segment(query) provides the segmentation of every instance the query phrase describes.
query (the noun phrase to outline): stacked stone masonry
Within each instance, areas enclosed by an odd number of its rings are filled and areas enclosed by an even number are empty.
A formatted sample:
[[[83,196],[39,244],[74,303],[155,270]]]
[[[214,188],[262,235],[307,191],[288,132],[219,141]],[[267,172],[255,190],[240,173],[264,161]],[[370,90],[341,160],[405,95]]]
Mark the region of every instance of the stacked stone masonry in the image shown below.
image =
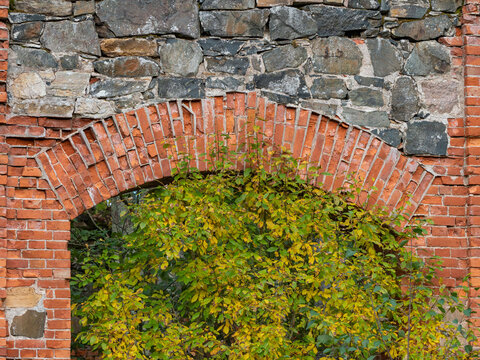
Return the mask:
[[[325,188],[332,191],[345,183],[345,174],[356,170],[366,190],[359,201],[365,200],[369,188],[379,189],[366,206],[381,204],[397,210],[411,196],[410,213],[433,220],[426,236],[418,240],[414,248],[421,256],[437,255],[443,259],[442,281],[449,286],[461,285],[465,275],[471,274],[469,302],[477,310],[479,294],[474,289],[480,281],[480,0],[155,0],[0,0],[0,300],[0,359],[70,359],[70,257],[67,246],[70,235],[70,220],[97,204],[116,195],[170,175],[179,153],[187,150],[195,155],[194,165],[206,170],[204,160],[199,156],[219,133],[229,133],[232,149],[241,144],[256,122],[261,125],[269,142],[289,148],[296,157],[312,160],[334,176],[322,178]],[[472,319],[480,326],[479,314]]]

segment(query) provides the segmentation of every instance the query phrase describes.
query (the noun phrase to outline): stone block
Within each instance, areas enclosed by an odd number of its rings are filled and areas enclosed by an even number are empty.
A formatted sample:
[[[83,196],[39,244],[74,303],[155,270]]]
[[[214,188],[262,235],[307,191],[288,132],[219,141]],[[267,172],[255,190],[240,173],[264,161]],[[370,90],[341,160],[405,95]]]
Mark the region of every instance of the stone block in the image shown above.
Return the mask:
[[[409,75],[418,76],[425,76],[436,73],[439,74],[445,73],[450,70],[450,66],[451,62],[449,49],[435,41],[426,41],[422,42],[416,43],[414,49],[406,61],[404,68],[404,72]]]
[[[313,83],[312,88],[311,86],[312,97],[319,99],[327,100],[332,98],[339,99],[344,99],[348,96],[348,91],[345,83],[342,79],[336,78],[316,78]]]
[[[200,7],[201,10],[242,10],[251,9],[255,8],[255,0],[204,0]]]
[[[408,38],[417,41],[422,41],[436,39],[445,35],[448,30],[452,27],[452,23],[450,19],[447,15],[440,15],[442,16],[429,17],[421,20],[411,21],[401,23],[399,27],[392,29],[393,36],[399,38]]]
[[[233,40],[228,40],[212,38],[202,39],[198,40],[198,43],[201,47],[205,56],[225,56],[223,55],[229,56],[236,55],[244,43],[243,41]]]
[[[205,84],[204,80],[200,79],[188,78],[157,78],[158,90],[158,94],[160,98],[169,99],[199,99],[205,97]]]
[[[310,93],[305,81],[304,75],[298,70],[288,69],[280,72],[255,75],[254,80],[255,87],[259,89],[265,89],[301,98],[310,98]]]
[[[231,91],[238,90],[242,87],[243,83],[243,82],[235,78],[231,77],[217,78],[219,77],[208,77],[206,80],[206,88],[219,89],[226,91]]]
[[[338,37],[330,37],[328,38],[323,38],[315,39],[312,43],[313,59],[315,71],[321,73],[348,75],[354,75],[359,73],[362,65],[363,56],[356,43],[350,39]]]
[[[35,69],[54,69],[58,68],[58,63],[54,56],[45,50],[39,49],[26,48],[18,46],[13,46],[9,49],[12,53],[9,57],[9,61],[17,65]]]
[[[293,39],[307,37],[316,34],[318,29],[316,21],[308,12],[291,7],[282,6],[272,8],[271,11],[269,25],[270,35],[272,40],[287,39],[291,40]]]
[[[373,89],[365,87],[360,88],[349,91],[349,98],[353,105],[359,106],[376,107],[383,107],[384,103],[383,94],[381,90]]]
[[[372,134],[376,135],[386,143],[391,146],[396,147],[400,145],[402,140],[402,136],[401,132],[397,129],[391,128],[388,128],[384,129],[374,129],[372,130]]]
[[[226,73],[234,75],[245,75],[250,65],[250,61],[248,57],[228,58],[230,57],[223,57],[219,58],[208,58],[206,62],[206,68],[208,72],[217,73]]]
[[[387,39],[376,38],[374,39],[369,39],[366,41],[374,71],[374,75],[380,77],[384,77],[393,73],[401,70],[403,66],[403,57],[399,49],[398,49]]]
[[[73,6],[71,1],[69,0],[15,0],[15,10],[21,12],[35,14],[41,14],[55,16],[67,16],[72,15]]]
[[[74,113],[80,116],[90,118],[101,119],[115,114],[115,111],[111,103],[107,101],[94,98],[89,98],[81,97],[76,100]]]
[[[84,73],[68,71],[59,71],[55,73],[55,79],[47,88],[47,94],[49,95],[61,97],[76,97],[85,95],[87,87],[88,87],[90,78],[90,73]]]
[[[118,57],[113,59],[101,60],[93,63],[95,71],[100,74],[106,75],[112,77],[135,77],[158,76],[160,73],[160,68],[157,63],[147,58],[129,56],[127,57]]]
[[[448,12],[455,13],[458,8],[462,6],[463,1],[461,0],[431,0],[431,4],[432,8],[433,11]]]
[[[11,39],[14,41],[23,42],[34,41],[38,41],[43,30],[44,22],[28,22],[30,23],[15,24],[12,26],[11,35]]]
[[[12,80],[8,89],[8,90],[13,97],[17,99],[33,99],[43,97],[46,95],[46,85],[42,78],[35,72],[26,72],[21,74]]]
[[[405,122],[410,121],[418,112],[420,108],[418,92],[416,86],[415,81],[411,78],[407,76],[397,78],[392,90],[391,107],[392,105],[391,116],[394,120]]]
[[[271,72],[288,68],[298,68],[306,61],[308,56],[306,48],[300,46],[286,45],[274,49],[263,53],[262,56],[266,71]]]
[[[74,16],[78,16],[82,15],[91,14],[95,13],[95,1],[93,0],[89,0],[85,1],[76,1],[74,5]]]
[[[288,6],[293,4],[295,2],[292,0],[257,0],[257,7],[264,7],[283,6]]]
[[[263,9],[252,9],[254,10],[234,11],[200,11],[200,22],[205,32],[213,36],[226,37],[263,37],[265,26],[268,20],[269,14],[269,10]]]
[[[109,79],[98,81],[94,83],[90,86],[90,94],[95,97],[100,98],[108,98],[127,95],[138,92],[142,92],[146,91],[149,87],[151,82],[151,78],[137,79],[123,79],[116,78],[112,79]]]
[[[463,90],[463,86],[457,80],[440,78],[433,78],[421,82],[421,88],[425,105],[430,112],[440,114],[448,114],[450,117],[454,111],[455,107],[460,105],[459,98],[459,90]]]
[[[353,77],[357,83],[362,86],[370,87],[370,86],[382,88],[385,86],[385,82],[383,78],[377,77],[365,77],[357,75]]]
[[[447,129],[446,125],[440,122],[422,120],[409,123],[407,128],[406,135],[405,152],[409,155],[430,155],[443,156],[447,155],[448,142]]]
[[[155,40],[151,40],[140,38],[114,38],[110,39],[102,39],[100,44],[101,50],[104,55],[109,57],[126,56],[158,56],[158,45]]]
[[[168,74],[172,74],[182,76],[193,76],[197,74],[200,64],[203,60],[203,55],[201,47],[196,42],[180,39],[170,39],[159,49],[162,70]]]
[[[428,10],[430,6],[429,0],[390,0],[389,5],[389,15],[392,17],[401,18],[416,19],[420,19],[424,17]]]
[[[26,287],[18,287],[16,288],[11,288],[7,289],[7,296],[4,305],[7,308],[31,308],[37,306],[43,295],[37,293],[34,288]]]
[[[349,0],[348,3],[348,7],[352,8],[361,9],[376,10],[380,7],[380,3],[376,0]]]
[[[23,315],[14,317],[10,328],[10,332],[12,336],[20,336],[30,338],[42,338],[44,335],[46,316],[46,312],[40,312],[33,310],[27,310]]]
[[[389,127],[390,123],[388,118],[388,114],[384,111],[375,111],[367,112],[345,107],[343,110],[343,117],[346,122],[354,125],[361,126],[381,128]]]
[[[24,115],[40,117],[67,118],[71,118],[74,110],[74,104],[73,100],[61,98],[47,97],[49,98],[44,98],[32,100],[26,100],[13,102],[12,107],[12,113],[20,115]]]

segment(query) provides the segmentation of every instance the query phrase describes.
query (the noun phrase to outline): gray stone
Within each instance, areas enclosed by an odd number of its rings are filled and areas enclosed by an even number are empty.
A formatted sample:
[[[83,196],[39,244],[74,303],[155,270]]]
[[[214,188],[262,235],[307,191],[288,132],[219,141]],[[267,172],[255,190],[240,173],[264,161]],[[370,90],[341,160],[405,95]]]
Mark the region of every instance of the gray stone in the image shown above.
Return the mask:
[[[299,100],[297,96],[291,96],[283,94],[279,94],[274,92],[262,90],[261,93],[261,97],[265,97],[271,101],[272,101],[279,104],[298,104]]]
[[[322,38],[314,40],[312,45],[314,68],[316,72],[325,73],[347,75],[354,75],[359,73],[362,64],[363,56],[356,43],[350,39],[337,37],[330,37],[326,39]]]
[[[125,56],[158,56],[158,45],[155,40],[151,40],[140,38],[122,38],[120,39],[102,39],[100,46],[103,54],[110,57]]]
[[[73,8],[71,0],[15,0],[15,10],[21,12],[36,14],[41,14],[55,16],[68,16],[72,14],[72,10]]]
[[[10,332],[12,336],[21,336],[29,338],[42,338],[44,335],[46,316],[46,312],[40,312],[33,310],[27,310],[23,315],[14,317],[10,328]]]
[[[133,109],[138,107],[139,106],[137,105],[142,103],[144,99],[141,93],[134,93],[129,95],[118,97],[111,100],[114,100],[116,112],[124,112],[122,111]]]
[[[420,19],[424,17],[430,6],[429,0],[390,0],[390,9],[389,15],[392,17],[401,18],[405,18]]]
[[[374,129],[373,128],[372,133],[382,139],[384,142],[393,147],[398,147],[401,143],[402,139],[401,132],[397,129],[391,128],[387,128],[389,129]]]
[[[447,15],[440,15],[442,16],[428,17],[421,20],[404,22],[398,27],[393,29],[392,32],[393,36],[400,38],[408,38],[417,41],[421,41],[433,39],[444,36],[451,27],[452,23]]]
[[[252,9],[254,10],[236,11],[200,11],[200,20],[203,30],[210,35],[224,37],[233,37],[237,36],[246,37],[263,37],[265,26],[268,20],[269,11],[265,9]]]
[[[273,73],[255,75],[254,80],[256,88],[263,89],[267,89],[272,91],[286,94],[291,96],[295,96],[301,98],[310,98],[310,94],[303,75],[300,71],[291,69]]]
[[[418,112],[420,108],[418,93],[414,80],[408,76],[398,77],[393,87],[392,92],[391,104],[392,106],[391,115],[394,120],[406,122],[413,118]]]
[[[147,58],[130,56],[128,57],[119,57],[105,60],[97,61],[93,63],[95,71],[98,73],[112,77],[134,77],[157,76],[160,74],[160,68],[157,63]]]
[[[106,98],[127,95],[137,92],[141,92],[146,91],[149,87],[151,80],[150,78],[146,79],[140,79],[136,80],[130,79],[117,79],[109,79],[98,81],[94,83],[90,86],[90,94],[95,97],[100,98]]]
[[[355,125],[361,126],[382,128],[390,126],[388,115],[385,111],[377,111],[367,112],[345,107],[343,110],[343,117],[346,122]]]
[[[422,120],[423,121],[415,121],[408,124],[406,136],[405,152],[410,155],[431,155],[442,156],[447,154],[448,143],[448,139],[446,125],[442,123]]]
[[[421,87],[424,97],[424,102],[428,110],[433,113],[442,113],[451,115],[455,107],[460,104],[458,100],[459,90],[461,88],[463,92],[463,86],[458,81],[449,79],[437,79],[433,78],[425,81],[421,83]]]
[[[58,68],[58,63],[54,56],[44,50],[39,49],[25,48],[17,46],[12,46],[10,50],[14,52],[15,56],[15,62],[17,65],[39,69],[47,69],[51,68],[55,69]],[[11,56],[8,57],[11,58]]]
[[[271,8],[271,12],[269,24],[270,35],[272,40],[285,39],[293,40],[292,39],[307,37],[316,34],[318,29],[316,21],[308,12],[300,10],[296,8],[284,6]]]
[[[95,1],[93,0],[89,0],[85,1],[76,1],[74,5],[74,16],[78,16],[87,14],[91,14],[95,13]]]
[[[403,64],[403,57],[400,51],[388,40],[379,38],[373,39],[367,39],[367,47],[369,51],[372,64],[374,71],[374,75],[380,77],[384,77],[394,72],[402,70]]]
[[[105,0],[97,4],[97,15],[117,37],[122,37],[135,35],[164,34],[174,33],[180,35],[192,38],[198,38],[200,35],[200,29],[198,19],[198,4],[196,0],[185,0],[181,1],[169,0]]]
[[[200,46],[196,42],[180,39],[169,39],[159,50],[160,57],[162,68],[166,73],[184,76],[193,76],[197,74],[200,64],[203,60],[203,54]]]
[[[12,81],[8,89],[9,93],[16,99],[32,99],[46,96],[46,84],[38,74],[34,72],[26,72],[22,73]]]
[[[444,73],[450,70],[450,53],[448,48],[435,41],[428,41],[424,42],[420,42],[416,44],[414,49],[407,60],[404,68],[404,72],[409,75],[420,76],[424,76],[435,73]]]
[[[318,35],[323,37],[332,36],[343,36],[347,33],[356,33],[375,27],[380,27],[381,14],[377,11],[368,10],[352,9],[340,7],[315,5],[310,5],[305,8],[311,11],[312,15],[316,21],[318,26]]]
[[[207,71],[216,73],[217,72],[226,73],[236,75],[234,74],[241,75],[245,75],[249,67],[250,63],[249,58],[245,57],[237,58],[221,57],[223,58],[207,58],[206,65]]]
[[[98,36],[95,30],[94,22],[89,20],[77,22],[69,21],[47,22],[43,33],[41,37],[41,42],[45,47],[53,52],[58,52],[62,53],[69,52],[75,52],[100,56],[101,54]]]
[[[344,99],[348,96],[348,91],[344,81],[338,78],[316,78],[314,81],[311,89],[312,95],[315,98],[327,100],[333,98],[340,99]]]
[[[373,10],[377,10],[380,6],[380,4],[378,0],[349,0],[347,5],[351,8],[364,9]]]
[[[260,40],[251,40],[245,44],[242,48],[239,53],[242,55],[251,55],[260,53],[274,49],[276,45],[264,39]]]
[[[59,71],[55,73],[55,80],[48,86],[47,90],[47,94],[60,97],[76,97],[85,95],[87,87],[88,87],[90,78],[90,73],[83,73],[68,71]]]
[[[158,88],[158,93],[159,97],[167,99],[199,99],[205,97],[205,84],[204,80],[200,79],[188,78],[157,78]]]
[[[43,22],[31,22],[29,23],[16,24],[12,26],[11,34],[11,38],[13,41],[17,41],[21,42],[26,41],[38,41],[42,32],[43,28]]]
[[[20,102],[14,102],[12,108],[12,113],[20,115],[24,115],[40,117],[67,118],[71,118],[74,110],[74,104],[73,100],[60,98],[49,97],[40,99],[19,101]]]
[[[251,9],[255,8],[255,0],[204,0],[201,6],[201,10],[242,10]]]
[[[231,77],[220,78],[208,77],[206,80],[206,87],[208,88],[219,89],[227,91],[239,90],[242,86],[243,82],[235,78]]]
[[[349,91],[349,97],[353,105],[359,106],[376,107],[380,107],[384,106],[383,94],[381,90],[378,90],[364,87]]]
[[[9,12],[8,18],[10,23],[13,24],[28,22],[45,21],[46,17],[45,15],[37,14],[29,14],[21,13]]]
[[[276,48],[270,51],[265,52],[262,56],[266,71],[269,72],[275,71],[287,68],[297,68],[306,61],[307,57],[308,57],[306,49],[300,46],[287,45],[280,47]]]
[[[310,109],[320,114],[325,115],[329,117],[333,117],[337,115],[337,113],[338,109],[336,105],[322,103],[317,101],[311,100],[306,100],[308,101],[303,101],[302,100],[301,105],[303,108]]]
[[[107,117],[113,115],[115,111],[111,103],[107,101],[94,98],[89,98],[81,97],[76,100],[75,107],[75,114],[83,117],[99,119]]]
[[[242,46],[245,42],[236,40],[228,40],[212,38],[207,38],[205,39],[201,39],[197,41],[201,47],[205,56],[229,56],[236,55],[239,51]]]
[[[368,87],[370,86],[382,88],[384,87],[385,83],[383,78],[369,77],[365,77],[357,75],[354,78],[357,83],[362,86],[366,86]]]
[[[78,69],[80,64],[80,59],[78,55],[65,55],[60,58],[60,62],[61,66],[64,70],[71,70]]]
[[[448,12],[454,13],[461,5],[462,7],[462,0],[431,0],[431,4],[432,8],[433,11]]]

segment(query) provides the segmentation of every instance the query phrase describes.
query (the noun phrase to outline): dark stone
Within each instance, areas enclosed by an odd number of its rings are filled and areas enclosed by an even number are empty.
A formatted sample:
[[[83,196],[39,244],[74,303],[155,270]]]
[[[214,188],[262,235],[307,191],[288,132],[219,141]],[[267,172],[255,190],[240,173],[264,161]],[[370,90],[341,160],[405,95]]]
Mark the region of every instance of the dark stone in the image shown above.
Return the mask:
[[[424,76],[435,73],[444,73],[450,70],[450,53],[448,48],[435,41],[428,41],[424,42],[420,42],[416,44],[414,49],[407,60],[404,68],[404,72],[409,75],[418,76]]]
[[[360,106],[376,107],[380,107],[384,106],[383,94],[382,91],[374,89],[363,87],[365,88],[360,88],[353,90],[349,92],[349,97],[353,105]]]
[[[354,78],[359,85],[368,87],[370,86],[382,88],[384,87],[385,83],[383,78],[367,77],[356,75]]]
[[[149,59],[141,57],[117,57],[118,58],[97,61],[93,63],[95,71],[98,73],[112,77],[133,77],[156,76],[160,74],[160,67],[153,61]]]
[[[158,88],[158,94],[161,98],[170,99],[199,99],[205,97],[205,84],[204,80],[200,79],[188,78],[157,78]]]
[[[287,45],[285,46],[279,47],[269,51],[265,52],[262,56],[266,71],[269,72],[275,71],[287,68],[298,68],[308,57],[306,49],[300,46]]]
[[[200,35],[200,30],[198,18],[198,4],[196,0],[185,0],[181,1],[173,0],[105,0],[97,4],[97,14],[100,20],[105,23],[114,34],[119,37],[137,35],[160,34],[168,34],[172,33],[192,38],[198,38]]]
[[[317,34],[322,37],[335,36],[343,36],[347,33],[357,33],[373,27],[380,27],[381,23],[375,20],[381,20],[381,15],[378,11],[354,9],[339,7],[316,5],[310,5],[305,8],[311,11],[313,17],[316,21],[318,26],[318,30]]]
[[[392,106],[391,116],[394,120],[406,122],[412,119],[418,112],[420,108],[418,92],[414,81],[411,77],[404,76],[397,79],[393,87],[392,92],[391,104]]]
[[[342,79],[334,78],[315,78],[313,84],[311,88],[312,97],[327,100],[333,98],[340,99],[344,99],[347,97],[348,91],[344,81]]]
[[[271,50],[275,48],[275,45],[265,40],[250,40],[249,42],[245,43],[245,44],[240,51],[239,54],[244,55],[242,56],[256,54]]]
[[[95,30],[94,22],[90,20],[77,22],[69,21],[47,22],[41,38],[41,42],[45,47],[53,52],[65,53],[66,52],[76,52],[100,56],[101,54],[98,35]]]
[[[367,112],[345,107],[343,110],[343,117],[347,123],[360,126],[373,127],[382,128],[387,127],[391,124],[388,118],[388,114],[384,111],[377,111]]]
[[[337,112],[338,109],[336,105],[322,103],[312,100],[301,101],[301,105],[303,108],[310,109],[320,114],[325,115],[329,117],[333,117],[336,116]]]
[[[394,72],[402,70],[403,64],[403,57],[401,53],[389,40],[378,38],[374,39],[369,39],[366,41],[374,71],[374,75],[380,77],[384,77]]]
[[[245,57],[239,58],[235,58],[224,57],[220,58],[208,58],[206,62],[207,64],[207,71],[216,73],[217,72],[232,74],[237,75],[245,75],[249,67],[250,63],[249,58]]]
[[[423,18],[428,10],[430,6],[429,0],[390,0],[390,10],[389,15],[392,17],[400,18],[419,19]]]
[[[28,22],[45,21],[46,17],[45,15],[37,14],[29,14],[21,13],[9,12],[8,18],[10,23],[13,24]]]
[[[448,12],[454,13],[461,5],[462,7],[462,0],[431,0],[431,4],[432,8],[433,11]]]
[[[388,128],[386,129],[374,129],[373,128],[372,133],[382,139],[384,142],[393,147],[398,147],[401,143],[402,139],[401,132],[397,129],[392,128]]]
[[[304,75],[298,70],[290,70],[292,69],[273,73],[254,75],[254,81],[256,88],[263,89],[267,89],[272,91],[286,94],[292,96],[296,96],[300,98],[310,98],[310,94],[307,85],[306,86]]]
[[[21,336],[29,338],[42,338],[44,335],[46,316],[46,312],[40,312],[33,310],[27,310],[23,315],[14,317],[10,330],[12,336]]]
[[[442,123],[422,120],[420,121],[415,121],[408,124],[406,135],[405,153],[411,155],[431,155],[442,156],[447,155],[448,139],[446,125]]]
[[[201,47],[205,56],[229,56],[236,55],[239,51],[242,46],[245,42],[236,40],[227,40],[211,38],[201,39],[197,41]]]
[[[166,43],[161,47],[159,51],[162,68],[167,74],[172,74],[184,76],[193,76],[197,74],[200,64],[203,60],[203,54],[200,46],[196,42],[180,39],[168,39]]]
[[[451,28],[452,23],[447,15],[440,15],[442,16],[429,17],[421,20],[405,22],[398,27],[393,29],[392,32],[393,36],[400,38],[408,38],[417,41],[421,41],[433,39],[446,35],[447,30]]]
[[[41,33],[43,29],[43,22],[33,22],[27,23],[17,24],[12,26],[11,35],[11,39],[14,41],[38,41],[40,37]]]
[[[242,10],[251,9],[255,8],[255,0],[204,0],[201,6],[201,10]]]
[[[41,14],[55,16],[70,16],[73,12],[73,6],[71,0],[15,0],[14,4],[15,6],[15,10],[21,12],[35,14]]]
[[[149,87],[150,83],[150,80],[138,80],[116,79],[107,79],[105,80],[97,81],[90,86],[90,95],[94,96],[98,98],[105,98],[128,95],[133,93],[146,91]]]
[[[376,10],[378,9],[380,5],[378,1],[379,0],[349,0],[348,5],[348,7],[352,8],[361,9]]]
[[[292,7],[280,6],[271,9],[271,12],[269,24],[270,35],[272,40],[285,39],[289,39],[289,40],[311,36],[317,33],[318,27],[314,18],[307,12]]]
[[[243,82],[237,79],[232,77],[218,78],[212,77],[208,77],[206,80],[206,88],[221,89],[221,90],[230,91],[237,90],[242,86]]]
[[[17,46],[12,46],[11,49],[16,55],[16,64],[27,67],[31,67],[37,69],[47,69],[51,68],[55,69],[58,68],[58,63],[54,56],[44,50],[39,49],[25,48]]]
[[[356,43],[350,39],[337,37],[330,37],[325,39],[323,38],[317,39],[312,42],[313,59],[314,63],[314,69],[316,72],[325,73],[347,75],[354,75],[359,73],[362,63],[363,56]]]
[[[78,69],[80,64],[80,59],[78,55],[65,55],[60,58],[61,67],[65,70],[71,70]]]
[[[298,98],[294,96],[290,96],[286,95],[263,90],[262,92],[261,90],[261,96],[263,96],[276,103],[283,104],[298,104]]]
[[[242,36],[243,37],[263,37],[265,26],[268,20],[269,11],[264,9],[252,9],[254,10],[236,11],[200,11],[200,20],[203,30],[207,33],[213,36],[228,37]]]

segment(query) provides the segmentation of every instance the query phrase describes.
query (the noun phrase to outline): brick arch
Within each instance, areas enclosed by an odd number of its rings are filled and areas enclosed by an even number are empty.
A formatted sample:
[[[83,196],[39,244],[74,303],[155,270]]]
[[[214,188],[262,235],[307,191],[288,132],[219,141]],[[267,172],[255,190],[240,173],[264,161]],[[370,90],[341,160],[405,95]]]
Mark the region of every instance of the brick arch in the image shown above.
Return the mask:
[[[244,143],[248,131],[252,130],[254,125],[260,127],[263,139],[269,143],[289,149],[295,157],[319,165],[322,172],[329,172],[332,176],[321,175],[318,180],[326,191],[332,191],[345,185],[346,174],[353,173],[362,180],[364,189],[379,188],[368,200],[368,205],[385,205],[392,210],[406,204],[407,194],[411,194],[408,211],[413,214],[434,179],[433,175],[412,158],[408,158],[399,151],[363,129],[318,114],[313,111],[274,103],[253,93],[230,93],[223,97],[216,97],[197,100],[163,102],[94,122],[70,135],[66,139],[43,151],[36,156],[37,163],[55,196],[71,219],[97,204],[121,193],[169,176],[179,153],[189,152],[193,156],[192,161],[199,170],[207,170],[207,164],[203,155],[218,134],[229,134],[229,147]],[[362,204],[366,202],[367,189],[358,200]]]

